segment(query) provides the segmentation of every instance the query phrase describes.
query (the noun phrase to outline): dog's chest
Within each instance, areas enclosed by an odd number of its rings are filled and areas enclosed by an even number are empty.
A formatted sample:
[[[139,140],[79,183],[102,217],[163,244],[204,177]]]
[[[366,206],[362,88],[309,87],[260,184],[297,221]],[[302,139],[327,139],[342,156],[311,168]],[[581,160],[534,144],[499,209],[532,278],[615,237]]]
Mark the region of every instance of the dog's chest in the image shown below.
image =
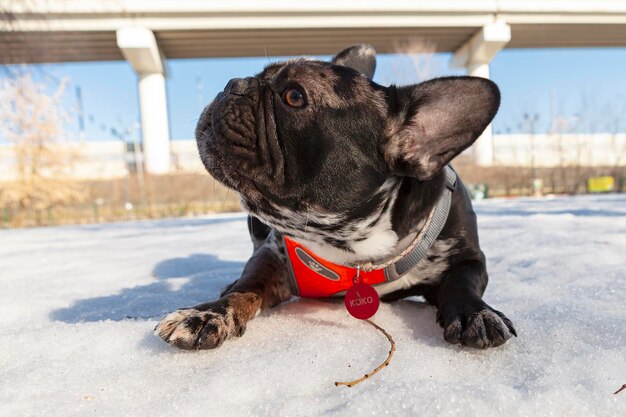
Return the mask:
[[[374,194],[379,202],[366,216],[353,217],[348,213],[328,213],[310,206],[304,211],[296,211],[268,202],[261,204],[250,204],[242,199],[242,204],[246,210],[280,232],[293,238],[321,257],[338,264],[348,264],[363,260],[379,259],[390,254],[398,243],[398,237],[392,226],[391,220],[393,204],[397,196],[397,179],[390,179],[381,186]]]

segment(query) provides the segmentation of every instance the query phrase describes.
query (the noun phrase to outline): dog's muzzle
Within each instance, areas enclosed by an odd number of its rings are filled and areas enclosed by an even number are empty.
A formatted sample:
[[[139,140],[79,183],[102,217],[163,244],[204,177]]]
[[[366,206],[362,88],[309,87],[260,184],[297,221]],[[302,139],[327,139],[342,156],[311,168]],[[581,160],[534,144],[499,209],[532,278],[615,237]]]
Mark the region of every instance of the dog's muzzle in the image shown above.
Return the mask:
[[[229,81],[226,85],[223,91],[224,94],[229,94],[243,96],[247,95],[253,90],[258,88],[260,84],[258,79],[255,77],[249,77],[245,78],[234,78]]]

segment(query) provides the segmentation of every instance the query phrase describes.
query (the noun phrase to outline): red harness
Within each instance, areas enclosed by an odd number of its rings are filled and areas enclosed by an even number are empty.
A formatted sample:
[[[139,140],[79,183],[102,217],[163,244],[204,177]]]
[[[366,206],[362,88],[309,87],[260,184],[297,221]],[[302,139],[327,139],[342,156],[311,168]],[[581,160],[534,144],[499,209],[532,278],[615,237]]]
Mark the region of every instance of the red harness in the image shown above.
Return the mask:
[[[296,294],[302,297],[319,298],[332,296],[349,289],[354,285],[353,280],[357,274],[357,269],[332,263],[315,255],[308,249],[299,243],[284,235],[284,240],[289,259],[291,270],[293,289]],[[360,277],[363,283],[372,286],[388,281],[384,269],[369,271],[360,271]]]

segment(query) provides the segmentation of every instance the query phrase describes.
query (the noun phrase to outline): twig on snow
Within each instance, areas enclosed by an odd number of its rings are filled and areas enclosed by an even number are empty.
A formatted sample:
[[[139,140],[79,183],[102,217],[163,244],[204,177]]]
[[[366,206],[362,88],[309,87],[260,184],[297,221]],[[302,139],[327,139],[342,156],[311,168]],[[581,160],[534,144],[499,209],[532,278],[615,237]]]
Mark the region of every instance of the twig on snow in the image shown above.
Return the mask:
[[[350,388],[363,381],[369,378],[378,372],[385,367],[389,365],[395,351],[395,343],[391,335],[382,328],[369,319],[365,320],[385,335],[391,344],[391,348],[389,352],[388,356],[384,362],[379,365],[376,369],[360,378],[353,381],[340,382],[340,381],[335,382],[335,386],[345,385]]]

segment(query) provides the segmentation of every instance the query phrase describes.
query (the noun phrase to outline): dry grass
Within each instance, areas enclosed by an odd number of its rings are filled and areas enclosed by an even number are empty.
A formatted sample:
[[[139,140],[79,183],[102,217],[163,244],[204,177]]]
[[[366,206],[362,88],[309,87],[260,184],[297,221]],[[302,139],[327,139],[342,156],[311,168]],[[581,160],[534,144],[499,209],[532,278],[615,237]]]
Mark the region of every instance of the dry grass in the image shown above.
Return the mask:
[[[542,194],[577,194],[586,192],[586,182],[589,177],[608,175],[614,177],[616,181],[616,191],[620,192],[626,190],[626,166],[616,167],[582,167],[578,166],[564,167],[538,168],[532,169],[528,167],[495,166],[489,167],[477,166],[469,156],[461,155],[455,159],[454,166],[466,184],[474,184],[483,183],[489,185],[489,197],[513,197],[534,195],[531,185],[533,177],[541,179],[543,183]]]
[[[121,179],[83,182],[77,184],[87,196],[86,203],[61,205],[45,209],[21,209],[9,206],[0,207],[0,223],[5,227],[23,227],[94,223],[144,219],[153,219],[169,217],[194,216],[211,213],[241,210],[236,193],[227,190],[207,174],[177,174],[161,176],[146,176],[144,189],[140,190],[138,178],[134,175]],[[0,183],[0,188],[7,186]]]

